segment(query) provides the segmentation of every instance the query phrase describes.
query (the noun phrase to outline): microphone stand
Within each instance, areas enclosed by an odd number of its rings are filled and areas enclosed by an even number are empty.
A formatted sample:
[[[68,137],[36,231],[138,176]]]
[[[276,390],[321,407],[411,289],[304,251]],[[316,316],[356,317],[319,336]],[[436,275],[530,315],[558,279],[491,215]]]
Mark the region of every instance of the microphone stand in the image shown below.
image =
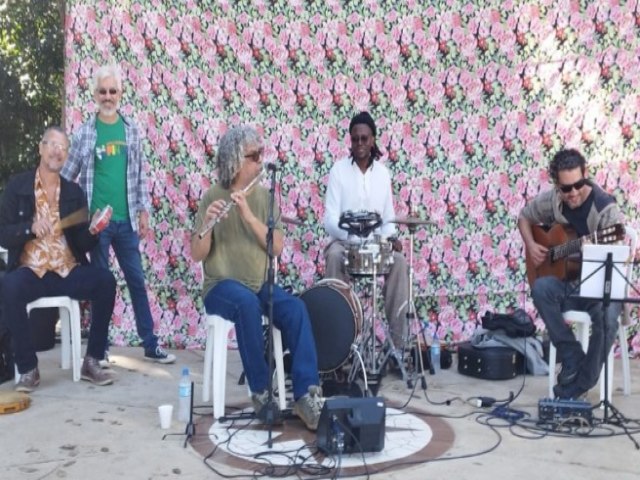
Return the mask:
[[[277,169],[271,164],[267,167],[271,172],[271,183],[268,209],[267,232],[266,243],[268,260],[267,281],[267,290],[268,292],[267,301],[268,334],[267,339],[267,353],[269,370],[268,383],[268,396],[267,405],[263,406],[265,422],[268,426],[268,449],[272,448],[272,426],[279,421],[281,412],[273,397],[273,375],[274,369],[273,346],[273,296],[275,281],[273,243],[273,236],[275,224],[274,218],[275,196]]]

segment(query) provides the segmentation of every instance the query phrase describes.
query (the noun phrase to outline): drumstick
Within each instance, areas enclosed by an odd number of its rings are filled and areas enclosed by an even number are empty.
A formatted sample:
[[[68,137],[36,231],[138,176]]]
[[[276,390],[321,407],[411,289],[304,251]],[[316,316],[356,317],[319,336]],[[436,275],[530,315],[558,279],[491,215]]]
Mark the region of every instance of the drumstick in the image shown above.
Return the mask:
[[[80,209],[73,212],[65,217],[60,219],[60,228],[63,229],[83,223],[88,222],[88,208],[84,207]]]

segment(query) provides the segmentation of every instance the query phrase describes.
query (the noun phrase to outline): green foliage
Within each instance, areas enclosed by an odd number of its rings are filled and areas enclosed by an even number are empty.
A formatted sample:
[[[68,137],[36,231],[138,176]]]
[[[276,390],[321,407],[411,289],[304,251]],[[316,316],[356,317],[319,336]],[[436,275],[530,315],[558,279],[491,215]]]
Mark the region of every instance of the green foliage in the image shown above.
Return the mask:
[[[0,189],[4,186],[8,177],[13,173],[34,166],[37,151],[35,146],[45,126],[61,124],[62,104],[64,96],[63,83],[64,79],[63,56],[64,36],[63,32],[64,0],[46,1],[0,0],[0,113]]]

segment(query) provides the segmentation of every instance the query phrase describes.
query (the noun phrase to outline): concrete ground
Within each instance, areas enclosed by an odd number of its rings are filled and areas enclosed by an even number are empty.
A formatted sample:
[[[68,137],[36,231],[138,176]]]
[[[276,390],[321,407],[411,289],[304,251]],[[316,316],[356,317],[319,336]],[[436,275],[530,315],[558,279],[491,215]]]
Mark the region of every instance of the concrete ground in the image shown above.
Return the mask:
[[[113,386],[96,387],[86,382],[73,383],[70,371],[59,369],[60,345],[39,355],[42,381],[40,387],[32,394],[30,407],[18,413],[0,415],[0,478],[5,479],[191,479],[220,478],[203,463],[203,457],[189,445],[183,449],[183,437],[179,435],[162,440],[165,432],[182,433],[185,427],[174,419],[171,430],[160,430],[157,409],[160,404],[173,403],[177,408],[177,387],[182,366],[189,366],[196,385],[196,404],[198,413],[210,415],[211,409],[201,403],[203,351],[175,351],[178,359],[175,365],[164,366],[144,361],[142,348],[111,348],[111,356],[117,381]],[[410,404],[414,408],[455,417],[445,420],[454,432],[453,443],[442,459],[376,475],[375,478],[412,479],[446,479],[493,480],[497,478],[640,479],[640,451],[618,427],[607,425],[582,438],[542,435],[519,428],[506,428],[503,420],[495,421],[493,429],[478,422],[478,414],[464,415],[477,410],[454,397],[489,396],[502,399],[524,387],[511,406],[529,414],[536,420],[538,400],[547,392],[547,377],[520,376],[508,381],[486,381],[460,375],[455,368],[455,357],[454,368],[427,377],[429,401],[438,402],[453,399],[450,405],[435,406],[427,403],[422,391],[417,392]],[[614,384],[613,404],[628,418],[637,420],[630,426],[634,442],[640,442],[640,360],[632,360],[632,395],[625,398],[620,391],[619,372]],[[237,351],[230,351],[227,390],[227,405],[249,405],[245,387],[236,385],[241,368]],[[388,374],[379,393],[398,406],[407,400],[409,391],[401,380]],[[251,474],[226,466],[214,455],[211,460],[226,474]],[[588,397],[593,403],[597,402],[598,391],[594,388]],[[13,383],[3,383],[0,392],[12,391]]]

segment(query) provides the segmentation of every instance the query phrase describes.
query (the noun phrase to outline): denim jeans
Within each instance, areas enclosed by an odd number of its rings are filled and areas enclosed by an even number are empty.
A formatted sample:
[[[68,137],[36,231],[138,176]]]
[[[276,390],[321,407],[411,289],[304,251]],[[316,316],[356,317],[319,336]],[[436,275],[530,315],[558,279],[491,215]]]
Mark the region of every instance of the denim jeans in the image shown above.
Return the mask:
[[[43,296],[67,296],[79,300],[91,300],[92,318],[87,347],[87,355],[99,360],[103,359],[106,346],[109,324],[113,311],[115,296],[115,279],[109,270],[80,265],[74,268],[67,277],[62,277],[53,272],[47,272],[40,280],[30,268],[20,267],[6,274],[3,280],[2,297],[5,315],[5,322],[11,333],[16,365],[20,374],[26,373],[36,367],[38,363],[30,333],[30,327],[25,305]]]
[[[564,321],[562,313],[569,310],[578,310],[588,312],[591,318],[591,332],[588,349],[575,381],[576,385],[586,391],[597,383],[604,360],[605,351],[608,353],[616,337],[618,328],[618,319],[622,306],[620,302],[611,302],[606,313],[606,340],[604,336],[605,314],[602,301],[580,298],[571,295],[577,295],[578,291],[574,290],[575,284],[561,281],[554,277],[549,276],[536,279],[532,289],[532,297],[535,305],[547,328],[551,341],[557,349],[561,361],[581,347],[569,325]]]
[[[268,365],[264,355],[265,345],[263,334],[262,315],[267,311],[268,287],[265,283],[257,294],[243,284],[235,280],[228,279],[220,282],[213,287],[206,296],[204,302],[207,313],[219,315],[235,324],[239,351],[251,392],[259,393],[268,388],[269,372]],[[282,332],[284,346],[290,350],[292,358],[292,368],[291,373],[295,400],[307,393],[309,386],[319,384],[316,349],[308,313],[304,304],[300,299],[289,294],[278,286],[274,286],[273,295],[273,323]]]
[[[133,230],[129,221],[113,221],[99,234],[99,242],[91,252],[91,264],[98,267],[109,269],[109,249],[112,245],[118,262],[123,272],[130,294],[136,322],[137,332],[142,340],[145,351],[155,350],[157,343],[157,338],[153,331],[153,319],[150,310],[141,258],[138,233]]]

